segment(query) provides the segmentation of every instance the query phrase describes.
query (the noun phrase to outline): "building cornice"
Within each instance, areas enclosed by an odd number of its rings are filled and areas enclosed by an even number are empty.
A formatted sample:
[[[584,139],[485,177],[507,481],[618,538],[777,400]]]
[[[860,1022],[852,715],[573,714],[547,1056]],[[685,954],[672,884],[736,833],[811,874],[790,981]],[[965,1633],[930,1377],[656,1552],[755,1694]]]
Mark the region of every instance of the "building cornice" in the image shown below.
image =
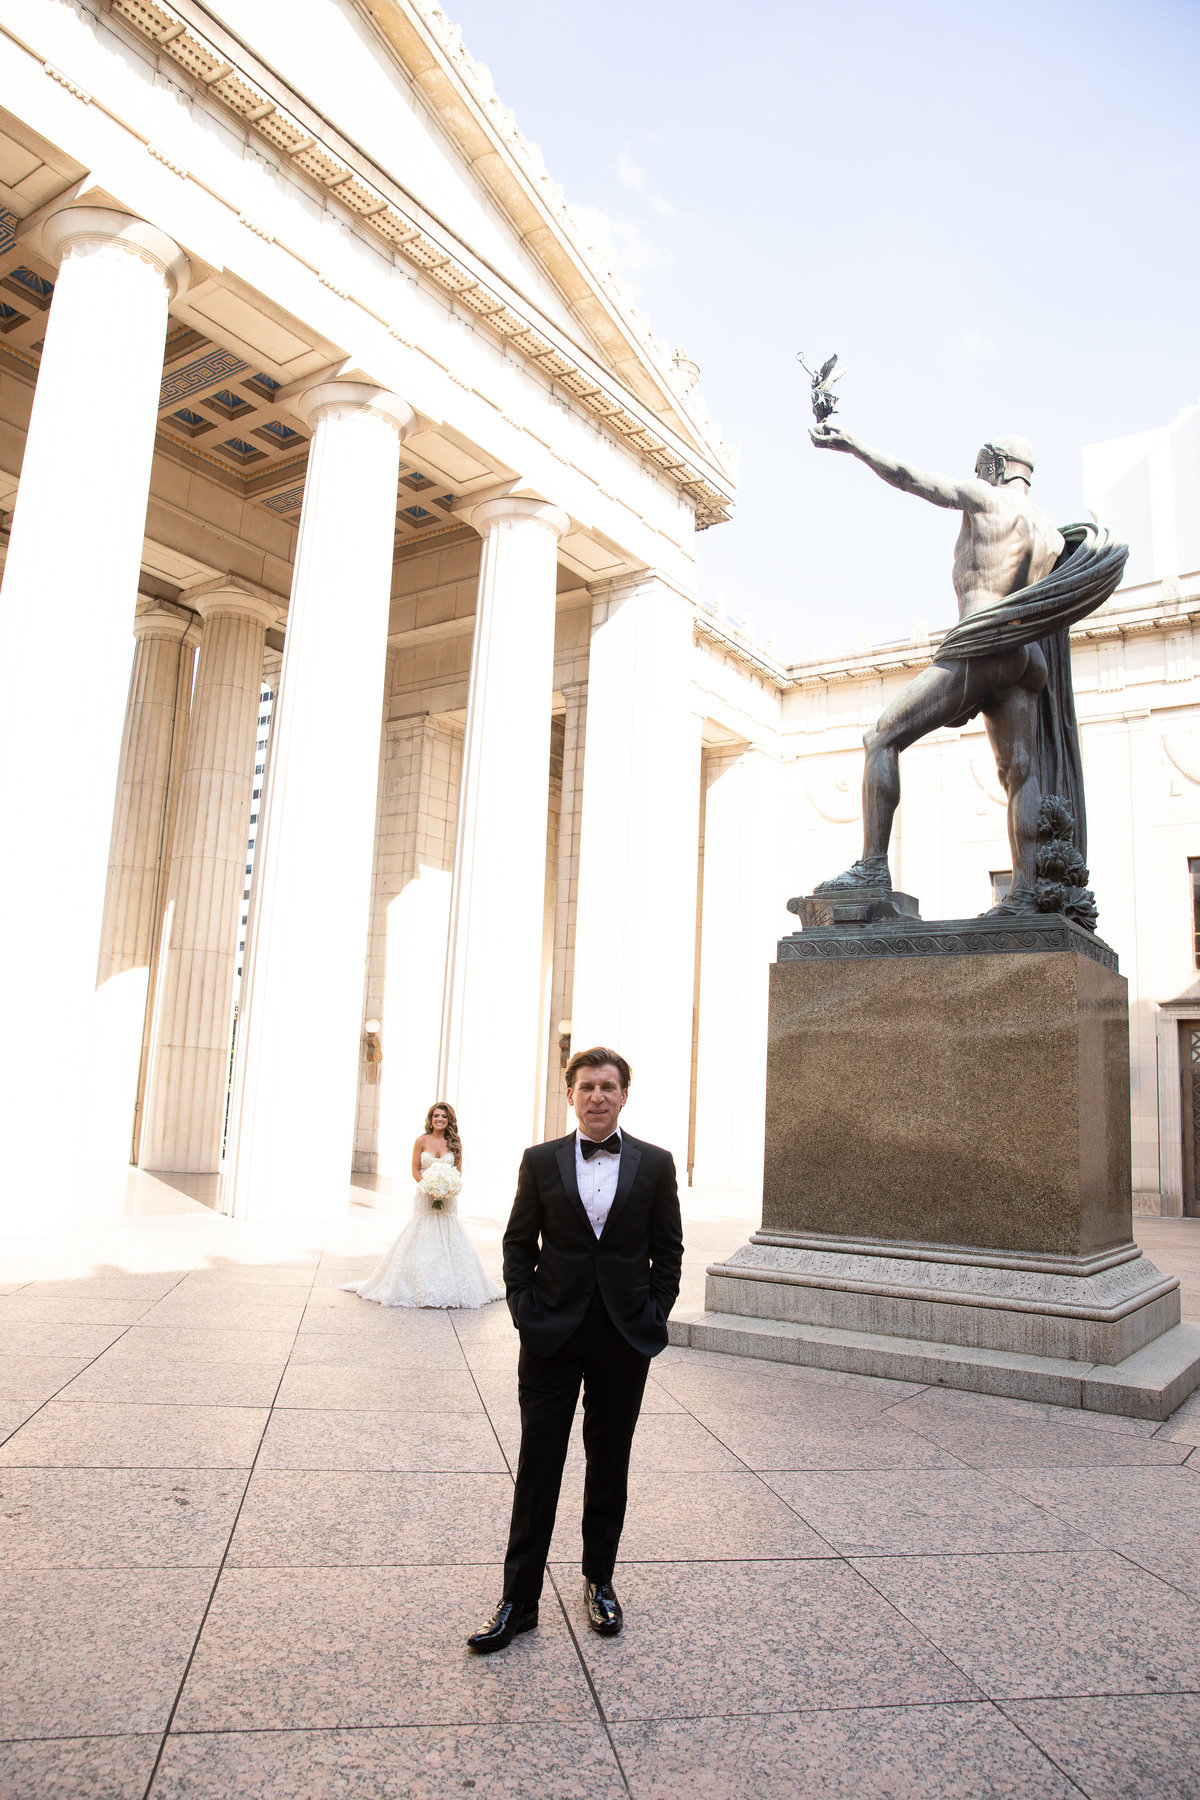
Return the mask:
[[[514,352],[572,397],[599,425],[665,475],[694,508],[697,530],[727,520],[733,504],[734,485],[708,445],[702,459],[683,442],[680,432],[657,417],[650,403],[628,387],[624,371],[616,381],[539,311],[535,326],[528,316],[537,309],[400,189],[388,174],[326,124],[273,72],[247,67],[226,31],[219,46],[182,10],[150,0],[98,0],[107,13],[168,61],[173,71],[235,118],[304,182],[347,211],[354,223],[415,269]],[[531,244],[545,263],[545,243]]]

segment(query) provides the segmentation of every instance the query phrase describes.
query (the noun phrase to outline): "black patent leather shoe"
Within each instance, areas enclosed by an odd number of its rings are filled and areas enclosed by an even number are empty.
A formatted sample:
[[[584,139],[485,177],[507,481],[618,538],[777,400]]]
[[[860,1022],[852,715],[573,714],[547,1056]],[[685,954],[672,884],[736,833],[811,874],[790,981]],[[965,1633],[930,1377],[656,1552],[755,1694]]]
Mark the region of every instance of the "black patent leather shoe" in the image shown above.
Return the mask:
[[[487,1653],[505,1648],[516,1635],[538,1627],[538,1605],[537,1601],[524,1603],[502,1600],[485,1623],[467,1639],[468,1648],[477,1653]]]
[[[597,1583],[588,1581],[585,1587],[585,1600],[589,1626],[601,1636],[615,1636],[621,1631],[623,1623],[623,1612],[611,1582]]]

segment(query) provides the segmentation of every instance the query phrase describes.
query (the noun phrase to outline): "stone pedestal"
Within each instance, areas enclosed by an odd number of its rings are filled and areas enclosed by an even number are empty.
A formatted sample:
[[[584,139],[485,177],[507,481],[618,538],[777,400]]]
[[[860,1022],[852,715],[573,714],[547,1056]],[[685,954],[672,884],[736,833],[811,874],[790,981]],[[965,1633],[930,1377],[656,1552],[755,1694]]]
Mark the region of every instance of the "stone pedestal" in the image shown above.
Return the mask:
[[[784,940],[771,979],[763,1224],[747,1246],[709,1270],[705,1316],[676,1323],[676,1342],[1141,1416],[1165,1417],[1200,1380],[1200,1330],[1180,1325],[1178,1281],[1155,1270],[1131,1240],[1127,987],[1109,947],[1058,915],[1026,920],[881,923],[867,928],[818,927]]]

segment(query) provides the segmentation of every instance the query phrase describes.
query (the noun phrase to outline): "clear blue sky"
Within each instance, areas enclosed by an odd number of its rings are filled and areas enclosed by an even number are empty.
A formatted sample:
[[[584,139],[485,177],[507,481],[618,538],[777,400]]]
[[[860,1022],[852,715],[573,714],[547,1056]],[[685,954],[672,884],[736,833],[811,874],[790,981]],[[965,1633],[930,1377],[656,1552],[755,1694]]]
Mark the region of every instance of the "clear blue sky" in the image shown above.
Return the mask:
[[[444,0],[569,199],[595,211],[622,273],[661,336],[687,344],[713,416],[741,450],[740,501],[733,521],[701,535],[701,592],[791,654],[950,623],[954,516],[892,492],[849,458],[818,454],[807,441],[808,385],[794,358],[838,352],[847,367],[840,418],[863,437],[929,467],[969,472],[981,441],[1014,430],[1032,438],[1040,455],[1036,491],[1057,521],[1081,516],[1080,446],[1165,422],[1200,398],[1200,4],[1195,0],[1021,0],[991,7],[967,0],[776,0],[737,8],[707,0]]]

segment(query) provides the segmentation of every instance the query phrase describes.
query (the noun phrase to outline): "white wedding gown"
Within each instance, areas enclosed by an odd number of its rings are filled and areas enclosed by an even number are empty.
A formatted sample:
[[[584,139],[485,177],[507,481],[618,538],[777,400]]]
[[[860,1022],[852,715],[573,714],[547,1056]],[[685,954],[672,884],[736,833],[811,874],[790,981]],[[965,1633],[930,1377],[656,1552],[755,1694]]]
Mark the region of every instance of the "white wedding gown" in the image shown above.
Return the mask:
[[[412,1219],[371,1274],[364,1281],[344,1285],[346,1290],[386,1306],[438,1308],[477,1308],[503,1297],[503,1290],[491,1281],[458,1215],[458,1196],[446,1198],[441,1210],[435,1210],[420,1184],[415,1189]],[[422,1173],[436,1162],[454,1168],[453,1152],[437,1158],[427,1151],[421,1153]]]

